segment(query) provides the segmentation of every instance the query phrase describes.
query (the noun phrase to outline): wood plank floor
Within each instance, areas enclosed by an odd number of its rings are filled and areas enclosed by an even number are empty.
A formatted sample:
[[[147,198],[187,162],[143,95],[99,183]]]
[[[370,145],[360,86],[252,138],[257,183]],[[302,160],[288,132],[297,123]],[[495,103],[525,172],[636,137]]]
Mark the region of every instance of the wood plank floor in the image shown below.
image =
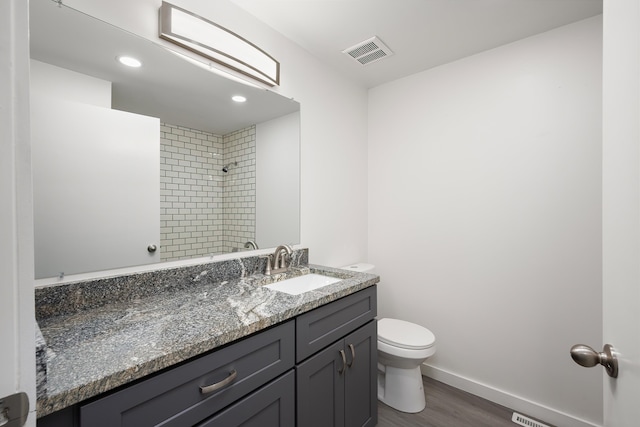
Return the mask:
[[[427,407],[419,414],[408,414],[397,411],[378,401],[378,414],[379,418],[378,427],[408,427],[412,426],[435,427],[518,427],[511,420],[513,411],[507,408],[427,377],[423,377],[424,388],[426,393]]]

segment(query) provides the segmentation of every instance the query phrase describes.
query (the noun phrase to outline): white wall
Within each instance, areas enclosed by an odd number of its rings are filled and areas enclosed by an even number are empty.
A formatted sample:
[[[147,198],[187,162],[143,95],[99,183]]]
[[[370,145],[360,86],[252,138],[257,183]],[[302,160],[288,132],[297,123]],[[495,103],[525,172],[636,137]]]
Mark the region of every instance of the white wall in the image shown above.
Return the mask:
[[[558,425],[585,425],[570,417],[597,424],[602,422],[601,370],[584,370],[570,360],[569,349],[574,343],[591,343],[597,348],[601,339],[601,16],[583,21],[374,88],[369,92],[369,259],[380,273],[379,312],[381,316],[395,316],[427,326],[436,335],[438,352],[429,362],[428,373]]]
[[[30,64],[30,91],[31,95],[54,97],[68,101],[72,101],[89,104],[111,109],[112,99],[111,95],[112,84],[111,82],[59,67],[43,62],[31,59]]]
[[[366,149],[367,93],[365,89],[352,83],[325,66],[303,49],[227,0],[179,0],[171,2],[201,15],[252,41],[275,58],[281,63],[281,86],[273,89],[301,103],[301,245],[310,248],[310,261],[314,263],[337,266],[367,259],[367,166]],[[117,0],[106,2],[99,0],[68,0],[65,4],[117,25],[130,31],[158,41],[157,32],[158,10],[162,0]]]
[[[283,243],[293,243],[298,242],[300,218],[299,202],[300,198],[299,166],[300,152],[299,144],[300,138],[300,113],[296,112],[265,122],[256,125],[256,226],[255,234],[257,244],[261,247],[273,247]]]

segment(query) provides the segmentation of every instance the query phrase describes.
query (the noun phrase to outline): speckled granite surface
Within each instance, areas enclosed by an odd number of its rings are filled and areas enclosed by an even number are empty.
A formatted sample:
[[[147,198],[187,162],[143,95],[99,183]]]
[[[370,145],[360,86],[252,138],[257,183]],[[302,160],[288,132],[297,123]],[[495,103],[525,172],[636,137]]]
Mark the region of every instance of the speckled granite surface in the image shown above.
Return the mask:
[[[36,345],[36,382],[38,390],[46,390],[46,374],[47,352],[46,343],[43,336],[38,324],[36,324],[36,337],[35,341]]]
[[[38,389],[37,410],[38,418],[218,347],[377,283],[379,276],[307,264],[307,250],[296,251],[295,266],[287,273],[270,276],[260,275],[262,259],[255,257],[109,279],[36,289],[36,309],[39,325],[47,345],[46,381]],[[309,292],[294,296],[264,288],[265,284],[309,272],[315,272],[342,278],[340,282]]]

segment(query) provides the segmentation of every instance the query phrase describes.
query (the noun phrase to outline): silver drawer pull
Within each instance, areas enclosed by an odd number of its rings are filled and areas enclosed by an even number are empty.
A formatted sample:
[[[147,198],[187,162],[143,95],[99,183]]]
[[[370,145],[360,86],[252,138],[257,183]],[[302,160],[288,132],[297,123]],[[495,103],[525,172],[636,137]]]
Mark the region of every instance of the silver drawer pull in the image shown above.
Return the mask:
[[[346,365],[350,368],[351,368],[355,360],[356,355],[355,354],[355,349],[353,344],[349,344],[349,349],[350,347],[352,357],[350,362]]]
[[[339,374],[343,374],[343,373],[346,369],[346,356],[344,350],[340,350],[339,352],[341,356],[342,360],[342,367],[339,371]]]
[[[228,385],[234,381],[237,376],[237,370],[232,370],[229,374],[227,378],[217,383],[206,386],[200,386],[200,390],[202,394],[207,394],[222,388]]]

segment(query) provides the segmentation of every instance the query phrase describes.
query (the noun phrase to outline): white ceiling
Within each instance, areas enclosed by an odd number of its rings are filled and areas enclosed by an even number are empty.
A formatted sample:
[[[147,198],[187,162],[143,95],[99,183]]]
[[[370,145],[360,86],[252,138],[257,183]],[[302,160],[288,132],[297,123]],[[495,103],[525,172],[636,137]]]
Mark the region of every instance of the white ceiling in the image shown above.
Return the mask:
[[[602,0],[231,0],[341,73],[369,88],[539,33],[602,13]],[[363,66],[341,52],[345,49],[377,35],[395,54],[377,62]]]

